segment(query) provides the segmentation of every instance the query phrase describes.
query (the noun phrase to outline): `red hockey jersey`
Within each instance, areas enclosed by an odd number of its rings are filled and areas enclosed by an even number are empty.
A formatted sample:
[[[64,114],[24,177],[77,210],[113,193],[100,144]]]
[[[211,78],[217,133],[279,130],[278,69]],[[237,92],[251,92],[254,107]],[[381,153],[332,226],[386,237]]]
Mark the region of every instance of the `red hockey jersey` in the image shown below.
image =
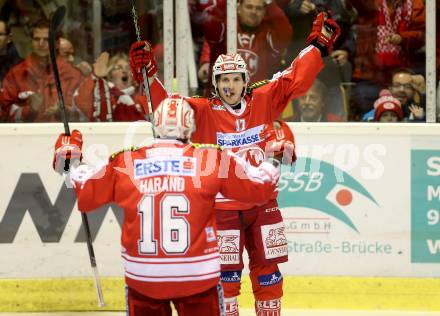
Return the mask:
[[[322,57],[319,50],[313,46],[308,46],[298,56],[287,69],[282,72],[275,74],[271,80],[257,83],[250,89],[243,99],[241,109],[237,112],[228,105],[223,103],[220,98],[185,98],[195,111],[196,130],[192,135],[191,140],[195,142],[216,144],[232,150],[255,165],[264,160],[265,156],[265,143],[260,134],[264,128],[265,124],[269,124],[278,118],[290,100],[298,97],[306,93],[323,67]],[[244,203],[227,199],[219,195],[215,208],[231,210],[247,209],[253,207],[248,203]],[[158,83],[156,79],[151,86],[152,91],[153,107],[157,106],[165,95],[163,86]]]
[[[323,66],[322,60],[319,50],[313,46],[309,46],[301,52],[289,68],[275,75],[273,79],[260,86],[250,90],[242,101],[241,111],[234,111],[231,107],[224,103],[218,98],[209,99],[203,98],[188,98],[187,100],[196,111],[196,130],[191,137],[193,142],[214,143],[233,150],[256,166],[265,159],[265,143],[259,134],[263,131],[265,124],[271,123],[278,118],[290,100],[306,93],[313,83],[317,75]],[[219,195],[216,202],[216,208],[232,210],[246,209],[251,208],[249,204],[231,200]]]
[[[242,177],[242,164],[227,154],[223,154],[215,148],[199,148],[176,141],[157,140],[153,145],[115,155],[106,166],[97,171],[84,165],[73,170],[71,175],[78,198],[78,208],[84,212],[91,211],[106,203],[114,202],[124,209],[124,221],[122,229],[122,259],[124,264],[126,284],[146,296],[158,299],[176,298],[202,292],[214,286],[219,282],[220,266],[216,232],[214,209],[214,198],[218,191],[229,197],[259,204],[267,201],[274,189],[274,185],[263,181],[257,175]]]

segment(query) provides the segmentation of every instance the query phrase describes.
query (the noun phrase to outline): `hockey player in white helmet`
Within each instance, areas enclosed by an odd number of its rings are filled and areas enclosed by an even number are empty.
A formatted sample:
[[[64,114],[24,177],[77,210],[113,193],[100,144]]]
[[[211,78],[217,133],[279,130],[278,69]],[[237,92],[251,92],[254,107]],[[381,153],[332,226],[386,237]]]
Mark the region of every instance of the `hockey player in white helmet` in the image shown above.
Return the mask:
[[[221,54],[216,60],[212,70],[212,77],[213,93],[220,98],[233,107],[239,103],[246,92],[246,89],[249,83],[249,74],[246,63],[240,55],[236,53],[231,54]]]
[[[154,127],[157,138],[151,146],[130,149],[113,154],[103,167],[97,168],[78,163],[82,158],[82,134],[75,129],[70,136],[61,134],[56,143],[53,165],[56,171],[63,172],[66,159],[78,161],[71,167],[70,176],[78,198],[78,209],[83,212],[93,211],[103,205],[112,202],[124,209],[124,219],[121,242],[127,292],[127,314],[132,316],[155,315],[172,316],[171,301],[180,316],[207,315],[217,316],[224,315],[224,305],[222,288],[220,284],[220,264],[216,233],[214,206],[216,194],[220,193],[230,198],[260,204],[270,199],[280,172],[267,162],[255,168],[245,164],[241,160],[226,154],[231,169],[223,169],[226,164],[220,164],[221,150],[212,146],[203,146],[187,143],[196,128],[193,108],[182,98],[165,98],[156,109]],[[239,170],[241,177],[237,176],[235,170]],[[211,172],[204,172],[207,165]]]
[[[176,139],[184,141],[189,140],[196,127],[194,117],[194,112],[190,105],[182,98],[168,98],[163,100],[159,106],[155,111],[153,129],[154,127],[156,137],[164,139]]]
[[[341,29],[331,18],[329,14],[320,13],[314,21],[311,33],[306,41],[307,46],[285,70],[274,75],[272,79],[250,84],[246,64],[239,54],[225,54],[218,57],[212,69],[212,83],[215,95],[211,98],[189,97],[184,98],[194,110],[195,120],[197,127],[191,137],[192,141],[218,145],[239,155],[249,163],[257,166],[266,159],[266,140],[264,136],[270,124],[278,118],[290,100],[305,94],[311,86],[323,66],[322,57],[329,55]],[[240,293],[241,275],[243,264],[242,254],[245,247],[248,251],[250,274],[255,301],[256,314],[260,316],[276,316],[281,314],[281,303],[283,278],[278,268],[278,263],[287,262],[288,249],[282,217],[277,207],[276,194],[263,206],[230,199],[219,193],[216,200],[218,236],[222,266],[221,279],[225,290],[226,316],[239,316],[237,298]],[[130,60],[133,76],[142,84],[142,70],[144,67],[151,78],[158,69],[147,42],[137,42],[132,45],[130,52]],[[155,79],[151,87],[153,107],[159,101],[158,95],[165,93]]]

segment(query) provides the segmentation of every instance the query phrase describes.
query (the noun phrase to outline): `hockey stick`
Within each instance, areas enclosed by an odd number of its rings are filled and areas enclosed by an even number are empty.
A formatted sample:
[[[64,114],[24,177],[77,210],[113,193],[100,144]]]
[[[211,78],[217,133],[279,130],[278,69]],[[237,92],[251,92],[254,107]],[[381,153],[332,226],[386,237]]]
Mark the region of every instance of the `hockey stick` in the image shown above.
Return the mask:
[[[64,124],[65,135],[70,135],[70,131],[67,119],[67,116],[64,101],[60,79],[56,59],[56,49],[55,45],[56,37],[56,33],[58,32],[66,11],[65,6],[60,6],[53,14],[50,22],[49,35],[49,43],[50,59],[55,79],[55,82],[57,90],[59,105],[61,112],[61,117]]]
[[[144,91],[147,97],[147,103],[149,114],[149,118],[150,122],[152,125],[152,131],[154,139],[156,137],[154,127],[153,129],[154,120],[151,97],[149,81],[147,73],[145,68],[142,69]],[[137,41],[141,41],[141,35],[138,23],[138,15],[135,3],[135,0],[131,0],[133,21],[135,29],[137,40]]]
[[[49,32],[49,45],[50,59],[55,80],[57,91],[60,110],[65,132],[66,135],[70,135],[70,130],[67,118],[63,95],[56,58],[56,46],[55,48],[56,35],[58,32],[65,14],[66,9],[65,6],[59,6],[56,10],[51,18]],[[88,249],[89,257],[95,280],[95,285],[97,292],[99,306],[103,308],[104,303],[101,286],[98,272],[96,262],[88,220],[85,213],[81,212],[82,222],[86,236],[86,240]],[[66,159],[64,170],[68,172],[69,166],[69,159]]]
[[[341,82],[339,86],[342,97],[342,103],[344,111],[344,115],[347,122],[348,121],[349,113],[349,93],[348,88],[346,85],[345,75],[344,75],[342,67],[338,61],[335,61],[338,71]]]
[[[347,81],[342,67],[338,61],[335,61],[338,71],[341,82],[339,86],[342,97],[342,103],[344,111],[346,121],[349,121],[350,115],[350,98],[351,88],[354,84],[351,82]]]

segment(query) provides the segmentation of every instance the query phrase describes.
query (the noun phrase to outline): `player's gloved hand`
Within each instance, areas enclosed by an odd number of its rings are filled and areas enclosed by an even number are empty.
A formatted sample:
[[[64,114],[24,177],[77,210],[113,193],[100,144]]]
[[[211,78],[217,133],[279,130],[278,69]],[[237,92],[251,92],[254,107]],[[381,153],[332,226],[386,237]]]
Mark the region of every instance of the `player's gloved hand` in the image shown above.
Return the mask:
[[[265,161],[260,164],[257,168],[260,175],[260,178],[265,182],[269,182],[273,184],[277,183],[279,179],[281,171],[280,167],[280,163],[276,160],[272,160],[272,162]]]
[[[130,66],[133,78],[139,83],[143,83],[142,69],[146,68],[146,74],[150,77],[157,73],[158,69],[157,64],[154,57],[150,43],[146,41],[139,41],[132,44],[129,52]]]
[[[53,162],[53,169],[59,173],[67,172],[75,161],[82,161],[82,146],[83,142],[82,135],[78,130],[73,130],[70,136],[67,136],[63,133],[59,135],[57,140],[55,144],[55,150]],[[69,163],[66,167],[65,163],[68,159]]]
[[[322,12],[318,14],[313,23],[312,30],[310,34],[306,40],[306,45],[313,45],[318,48],[321,52],[322,57],[328,56],[331,52],[335,42],[339,36],[341,31],[338,25],[331,17],[328,13]]]
[[[280,164],[278,161],[274,160],[270,162],[264,161],[257,167],[253,165],[248,161],[244,159],[235,153],[229,151],[226,153],[234,159],[236,164],[240,166],[244,171],[248,177],[257,181],[261,181],[270,183],[274,184],[277,183],[280,176]]]
[[[273,158],[277,160],[281,163],[286,165],[290,165],[294,163],[297,159],[295,148],[295,144],[288,140],[282,139],[284,140],[275,140],[269,141],[266,145],[265,151],[267,156],[270,157],[273,155]]]
[[[274,122],[270,124],[265,124],[264,128],[260,133],[260,138],[266,142],[265,149],[266,157],[272,157],[277,160],[283,164],[290,165],[294,163],[297,159],[295,149],[294,137],[290,132],[290,136],[286,135],[283,126],[286,123]]]

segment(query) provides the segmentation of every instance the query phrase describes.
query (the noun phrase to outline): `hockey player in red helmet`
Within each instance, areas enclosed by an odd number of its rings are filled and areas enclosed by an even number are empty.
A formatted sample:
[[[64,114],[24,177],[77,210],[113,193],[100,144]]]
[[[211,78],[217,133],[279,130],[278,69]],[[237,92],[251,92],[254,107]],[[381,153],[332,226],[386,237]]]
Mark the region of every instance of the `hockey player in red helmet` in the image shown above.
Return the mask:
[[[323,66],[322,57],[329,54],[340,32],[339,26],[325,13],[320,13],[314,21],[312,31],[306,42],[307,46],[285,70],[274,75],[272,79],[250,84],[247,66],[239,54],[223,54],[217,58],[212,71],[212,82],[214,93],[213,98],[184,97],[194,110],[197,129],[191,136],[191,141],[215,144],[234,152],[250,163],[257,165],[265,160],[268,141],[265,136],[271,125],[282,112],[291,99],[299,97],[308,91]],[[226,316],[239,316],[237,298],[240,293],[241,275],[243,267],[242,253],[246,247],[250,261],[250,275],[255,301],[255,309],[258,316],[280,315],[281,311],[282,284],[283,280],[277,264],[287,261],[287,241],[283,234],[284,226],[280,211],[277,207],[276,194],[263,206],[232,200],[220,194],[216,197],[218,236],[222,266],[221,279],[225,292]],[[146,67],[149,77],[153,76],[157,68],[145,42],[137,42],[132,45],[130,56],[134,76],[142,82],[141,70]],[[165,94],[162,86],[155,81],[151,87],[153,108],[159,100],[158,95]],[[266,242],[276,235],[279,240],[269,246]],[[294,154],[292,150],[290,160],[293,161]]]

